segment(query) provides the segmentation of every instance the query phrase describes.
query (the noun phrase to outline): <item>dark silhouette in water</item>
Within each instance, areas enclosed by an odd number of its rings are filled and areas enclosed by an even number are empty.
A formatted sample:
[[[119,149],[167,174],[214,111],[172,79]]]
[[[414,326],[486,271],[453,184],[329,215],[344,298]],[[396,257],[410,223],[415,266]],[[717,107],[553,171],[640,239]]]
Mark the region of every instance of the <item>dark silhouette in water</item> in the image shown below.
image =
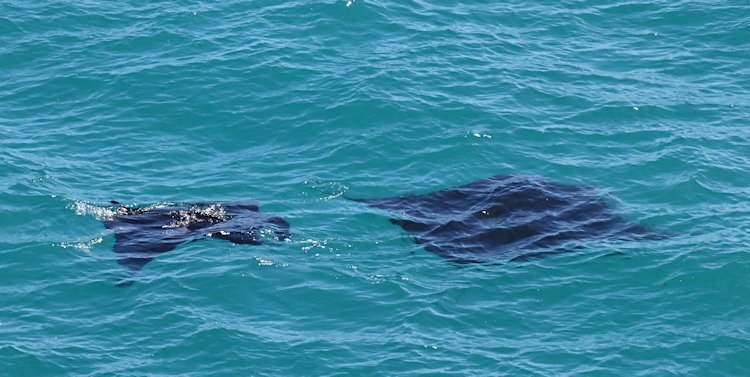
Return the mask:
[[[289,239],[289,224],[281,218],[259,213],[257,205],[243,204],[208,204],[204,203],[182,204],[148,207],[128,207],[116,202],[111,203],[118,205],[111,215],[102,220],[106,228],[114,231],[115,241],[113,249],[117,256],[117,262],[130,271],[130,278],[122,281],[117,285],[124,286],[132,284],[132,277],[159,254],[172,250],[183,243],[209,237],[225,240],[238,244],[250,244],[257,245],[262,243],[260,232],[266,229],[271,229],[279,240]]]
[[[416,242],[423,245],[429,251],[459,263],[481,262],[494,260],[503,255],[523,259],[562,251],[559,247],[568,247],[575,241],[611,238],[640,239],[657,239],[663,237],[637,224],[626,221],[619,216],[600,198],[593,187],[565,185],[536,178],[511,175],[499,175],[461,186],[422,195],[406,195],[392,198],[370,199],[351,199],[392,213],[399,218],[391,218],[390,221],[416,236]]]

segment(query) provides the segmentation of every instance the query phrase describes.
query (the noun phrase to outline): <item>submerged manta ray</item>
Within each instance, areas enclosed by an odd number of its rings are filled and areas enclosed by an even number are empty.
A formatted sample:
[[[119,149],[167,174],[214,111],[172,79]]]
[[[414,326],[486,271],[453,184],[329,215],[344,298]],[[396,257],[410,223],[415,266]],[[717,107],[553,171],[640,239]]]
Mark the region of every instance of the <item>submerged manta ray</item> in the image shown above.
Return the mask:
[[[429,251],[459,263],[466,263],[490,261],[503,256],[520,259],[563,251],[559,249],[578,241],[612,238],[639,239],[655,239],[663,237],[637,224],[626,221],[619,216],[603,201],[593,187],[565,185],[536,178],[511,175],[499,175],[461,186],[422,195],[407,195],[390,198],[370,199],[351,199],[393,213],[396,217],[389,220],[415,236],[416,242],[423,245]]]
[[[275,239],[284,240],[289,238],[289,224],[281,218],[259,213],[257,205],[245,204],[213,204],[199,203],[166,205],[147,207],[128,207],[116,202],[111,203],[118,206],[101,220],[107,229],[111,229],[116,237],[113,249],[117,256],[117,262],[128,270],[131,278],[159,254],[172,250],[183,243],[208,237],[226,240],[238,244],[250,244],[257,245],[262,243],[261,232],[273,232]],[[133,281],[127,280],[117,285],[129,285]]]

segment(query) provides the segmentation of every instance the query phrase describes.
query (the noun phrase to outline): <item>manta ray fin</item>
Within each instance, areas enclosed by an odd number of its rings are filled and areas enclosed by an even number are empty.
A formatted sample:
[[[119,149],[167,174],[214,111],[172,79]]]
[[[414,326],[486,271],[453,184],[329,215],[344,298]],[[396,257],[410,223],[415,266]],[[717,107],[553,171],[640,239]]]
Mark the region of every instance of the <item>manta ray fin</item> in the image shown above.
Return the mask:
[[[397,225],[409,232],[423,232],[428,231],[432,228],[429,225],[411,220],[401,219],[392,218],[388,220],[393,224]]]

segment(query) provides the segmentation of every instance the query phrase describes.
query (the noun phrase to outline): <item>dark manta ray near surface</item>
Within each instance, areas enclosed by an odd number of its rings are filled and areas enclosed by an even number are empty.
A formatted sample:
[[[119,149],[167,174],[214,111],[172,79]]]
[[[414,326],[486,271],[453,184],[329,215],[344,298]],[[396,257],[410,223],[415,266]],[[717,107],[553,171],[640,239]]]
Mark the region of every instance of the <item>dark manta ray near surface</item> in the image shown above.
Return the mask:
[[[396,217],[389,220],[415,236],[417,243],[424,245],[425,249],[459,263],[484,262],[506,256],[516,260],[556,252],[572,243],[588,240],[611,238],[642,239],[663,238],[639,225],[622,219],[603,201],[593,187],[565,185],[536,178],[512,175],[499,175],[461,186],[421,195],[406,195],[392,198],[370,199],[351,199],[390,212]]]
[[[128,207],[112,201],[117,206],[101,220],[108,229],[114,230],[115,242],[113,249],[117,256],[117,262],[128,270],[131,278],[159,254],[172,250],[183,243],[208,237],[225,240],[239,244],[250,244],[257,245],[262,243],[261,231],[271,231],[277,239],[289,239],[289,224],[281,218],[259,213],[257,205],[247,204],[208,204],[204,203],[161,205],[146,207]],[[126,280],[117,285],[130,285],[132,281]]]

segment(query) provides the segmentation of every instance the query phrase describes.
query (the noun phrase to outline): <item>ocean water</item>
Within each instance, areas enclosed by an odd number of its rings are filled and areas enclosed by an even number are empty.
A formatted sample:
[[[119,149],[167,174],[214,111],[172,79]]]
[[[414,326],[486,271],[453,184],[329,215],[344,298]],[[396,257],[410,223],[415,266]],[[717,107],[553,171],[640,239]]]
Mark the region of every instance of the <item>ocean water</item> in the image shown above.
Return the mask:
[[[401,375],[490,376],[750,376],[750,6],[745,1],[472,1],[327,0],[323,1],[4,1],[0,4],[0,376],[119,375],[397,376]],[[624,218],[672,235],[653,241],[595,240],[572,252],[516,263],[457,265],[426,251],[405,232],[387,221],[388,214],[342,197],[382,197],[444,189],[498,174],[519,174],[567,184],[595,186]],[[114,237],[97,218],[96,206],[113,200],[133,205],[188,202],[257,202],[261,212],[281,216],[291,224],[292,239],[253,247],[212,240],[184,244],[147,265],[129,288],[114,287],[123,272],[112,251]]]

